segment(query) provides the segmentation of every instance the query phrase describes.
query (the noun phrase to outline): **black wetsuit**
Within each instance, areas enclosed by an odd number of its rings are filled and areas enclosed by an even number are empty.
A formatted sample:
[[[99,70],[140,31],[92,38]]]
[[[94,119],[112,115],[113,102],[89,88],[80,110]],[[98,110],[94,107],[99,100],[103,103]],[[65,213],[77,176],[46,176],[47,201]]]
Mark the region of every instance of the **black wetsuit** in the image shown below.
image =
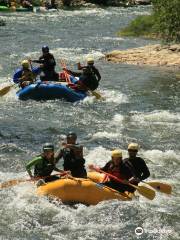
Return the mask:
[[[136,158],[127,158],[123,160],[124,164],[131,170],[131,174],[129,171],[130,175],[129,173],[129,178],[133,177],[134,176],[140,179],[141,180],[143,180],[149,177],[150,175],[149,169],[148,168],[145,162],[142,158],[138,157],[134,157]]]
[[[150,175],[149,169],[148,168],[145,162],[142,158],[138,157],[132,158],[134,159],[127,158],[122,161],[119,166],[119,178],[123,179],[128,180],[132,177],[135,177],[141,179],[139,180],[143,180],[149,177]],[[134,192],[135,190],[135,188],[128,185],[122,184],[118,182],[115,180],[111,179],[110,182],[106,182],[105,185],[115,189],[121,192],[127,191],[130,192]],[[102,168],[103,171],[111,173],[113,169],[112,170],[113,163],[114,162],[110,161]],[[137,185],[137,183],[134,183],[132,184]]]
[[[84,85],[87,89],[87,90],[89,89],[93,91],[93,90],[97,89],[98,85],[99,87],[99,82],[101,78],[101,76],[98,70],[95,66],[91,66],[87,65],[89,66],[85,66],[82,68],[83,70],[82,74],[81,72],[75,72],[67,70],[74,76],[80,77],[79,78],[79,80],[83,86]]]
[[[58,81],[59,79],[58,73],[55,72],[55,70],[56,62],[54,57],[51,53],[47,53],[47,54],[40,56],[39,60],[34,60],[31,62],[40,63],[38,64],[43,64],[43,66],[42,71],[44,75],[40,75],[41,80],[44,81]]]

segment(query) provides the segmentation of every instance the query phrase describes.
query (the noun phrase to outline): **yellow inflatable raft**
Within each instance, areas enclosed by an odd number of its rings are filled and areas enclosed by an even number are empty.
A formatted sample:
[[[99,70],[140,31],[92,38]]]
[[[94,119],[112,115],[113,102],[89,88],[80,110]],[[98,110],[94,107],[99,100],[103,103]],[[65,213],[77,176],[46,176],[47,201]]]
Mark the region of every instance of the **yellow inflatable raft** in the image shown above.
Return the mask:
[[[53,182],[50,182],[42,186],[38,187],[37,191],[38,195],[53,197],[59,199],[64,203],[81,203],[89,205],[95,205],[104,200],[117,199],[123,201],[132,200],[132,195],[128,194],[120,194],[119,192],[112,189],[108,187],[106,187],[89,179],[77,178],[68,179],[70,178],[66,179],[63,179],[57,180]],[[97,182],[98,181],[103,177],[98,174],[92,173],[94,174],[90,174],[92,178],[96,178]]]

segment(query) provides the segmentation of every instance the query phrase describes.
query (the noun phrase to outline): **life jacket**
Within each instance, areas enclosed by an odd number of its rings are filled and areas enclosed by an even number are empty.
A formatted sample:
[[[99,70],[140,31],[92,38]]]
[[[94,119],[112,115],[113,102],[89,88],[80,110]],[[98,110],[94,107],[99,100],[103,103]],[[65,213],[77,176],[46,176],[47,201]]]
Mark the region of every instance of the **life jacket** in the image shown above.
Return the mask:
[[[67,148],[63,148],[65,149],[62,149],[62,154],[64,161],[64,162],[63,166],[65,171],[70,170],[73,177],[86,177],[86,171],[84,166],[85,160],[81,155],[80,153],[76,152],[71,149]]]
[[[22,78],[19,82],[20,87],[23,88],[28,85],[32,84],[34,81],[35,76],[33,72],[31,70],[27,69],[28,70],[22,70],[22,73],[21,78]]]
[[[92,67],[91,66],[87,66],[83,68],[83,73],[79,80],[88,88],[93,91],[93,90],[97,89],[98,85],[99,85],[99,81],[98,81],[96,76],[94,72]]]
[[[49,176],[52,172],[54,170],[55,164],[50,163],[49,161],[45,159],[41,156],[39,157],[41,157],[41,161],[37,164],[35,166],[34,171],[34,175],[37,176]]]
[[[122,175],[120,172],[120,167],[118,166],[113,166],[115,165],[111,163],[111,165],[109,167],[108,173],[109,173],[116,177],[120,179],[124,179],[123,173]]]
[[[34,81],[34,77],[35,77],[33,73],[30,69],[27,69],[22,71],[22,75],[23,81],[28,81],[33,82]]]

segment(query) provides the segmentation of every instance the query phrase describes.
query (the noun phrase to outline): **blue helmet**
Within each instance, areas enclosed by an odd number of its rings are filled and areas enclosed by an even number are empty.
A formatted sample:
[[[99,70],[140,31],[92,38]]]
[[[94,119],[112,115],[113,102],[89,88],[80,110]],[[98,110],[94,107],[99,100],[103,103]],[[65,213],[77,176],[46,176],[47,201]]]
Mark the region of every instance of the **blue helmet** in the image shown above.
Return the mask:
[[[49,51],[49,47],[46,45],[45,44],[42,48],[42,52],[44,53],[48,53]]]

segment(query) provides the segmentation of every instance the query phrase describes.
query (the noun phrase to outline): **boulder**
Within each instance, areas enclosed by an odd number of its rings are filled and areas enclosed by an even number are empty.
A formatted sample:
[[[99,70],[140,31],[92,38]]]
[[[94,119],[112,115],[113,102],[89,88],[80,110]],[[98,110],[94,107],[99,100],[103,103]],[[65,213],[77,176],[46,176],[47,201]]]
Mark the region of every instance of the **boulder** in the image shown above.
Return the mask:
[[[168,45],[163,45],[157,44],[159,45],[150,45],[142,47],[125,50],[116,50],[106,54],[106,59],[107,61],[111,61],[117,63],[123,63],[135,65],[141,65],[158,66],[162,66],[180,68],[180,60],[179,56],[180,48],[180,44]]]

